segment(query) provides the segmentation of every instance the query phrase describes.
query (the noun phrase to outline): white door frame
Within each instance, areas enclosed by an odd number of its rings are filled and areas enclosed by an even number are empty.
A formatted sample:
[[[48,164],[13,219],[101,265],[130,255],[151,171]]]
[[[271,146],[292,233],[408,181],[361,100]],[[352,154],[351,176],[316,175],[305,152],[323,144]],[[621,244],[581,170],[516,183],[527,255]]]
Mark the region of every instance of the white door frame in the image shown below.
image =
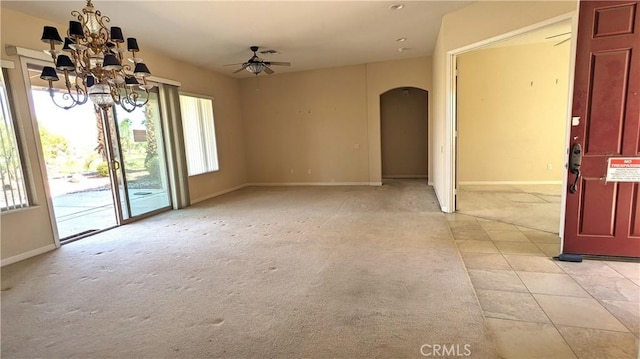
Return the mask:
[[[567,20],[572,20],[572,30],[569,73],[566,116],[566,131],[564,161],[566,169],[568,158],[569,138],[572,114],[572,103],[574,80],[578,17],[577,10],[569,13],[552,18],[545,21],[462,47],[447,52],[446,75],[447,80],[446,87],[446,114],[445,159],[445,189],[448,204],[446,212],[451,213],[455,212],[456,180],[456,144],[455,121],[457,120],[456,101],[457,92],[456,73],[457,56],[463,53],[479,49],[488,45]],[[566,206],[566,191],[562,191],[559,233],[561,238],[563,237]],[[562,183],[565,189],[567,185],[568,174],[564,171]]]

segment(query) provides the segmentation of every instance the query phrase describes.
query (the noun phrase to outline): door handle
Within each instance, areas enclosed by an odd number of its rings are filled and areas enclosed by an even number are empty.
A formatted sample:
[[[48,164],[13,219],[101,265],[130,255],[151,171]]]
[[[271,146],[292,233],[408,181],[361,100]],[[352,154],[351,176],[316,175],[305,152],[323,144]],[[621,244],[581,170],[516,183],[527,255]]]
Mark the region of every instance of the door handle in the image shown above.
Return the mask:
[[[118,161],[114,160],[113,161],[113,169],[116,171],[120,169],[120,163]]]
[[[577,192],[577,184],[581,174],[580,170],[582,157],[582,148],[579,143],[575,143],[571,148],[570,158],[569,163],[569,169],[572,174],[575,174],[575,178],[568,191],[573,194]]]

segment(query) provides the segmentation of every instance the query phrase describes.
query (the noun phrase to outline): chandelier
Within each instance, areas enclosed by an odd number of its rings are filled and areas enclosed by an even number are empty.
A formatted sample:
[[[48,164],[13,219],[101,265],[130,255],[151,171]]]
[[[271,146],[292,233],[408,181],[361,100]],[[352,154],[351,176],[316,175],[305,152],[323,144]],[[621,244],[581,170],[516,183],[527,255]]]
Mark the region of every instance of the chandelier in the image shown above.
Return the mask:
[[[119,104],[126,112],[131,112],[147,103],[149,99],[149,90],[155,86],[147,83],[146,78],[151,75],[148,68],[141,58],[135,56],[139,49],[136,38],[126,38],[126,49],[122,45],[125,41],[121,27],[107,28],[105,24],[110,22],[110,18],[102,15],[99,10],[95,10],[91,0],[87,0],[87,4],[80,12],[75,10],[70,13],[76,20],[69,21],[67,35],[63,41],[55,27],[45,25],[41,40],[51,46],[45,52],[51,55],[55,67],[45,66],[39,78],[47,81],[50,95],[54,103],[59,107],[66,109],[83,104],[90,100],[94,104],[105,110],[114,104]],[[54,97],[53,81],[59,81],[57,70],[64,74],[63,103],[58,103]],[[129,51],[131,55],[127,64],[124,54]],[[56,45],[63,45],[61,51],[56,49]]]

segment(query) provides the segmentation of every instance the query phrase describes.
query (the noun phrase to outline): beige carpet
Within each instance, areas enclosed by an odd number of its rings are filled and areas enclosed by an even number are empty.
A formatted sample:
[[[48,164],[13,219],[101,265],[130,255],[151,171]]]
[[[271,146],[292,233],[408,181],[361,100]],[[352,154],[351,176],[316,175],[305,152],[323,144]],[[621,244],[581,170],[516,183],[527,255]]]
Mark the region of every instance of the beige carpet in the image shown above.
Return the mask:
[[[481,310],[443,214],[439,212],[432,189],[419,181],[392,181],[381,187],[346,187],[246,188],[183,210],[169,212],[63,246],[60,250],[2,268],[2,358],[351,358],[420,358],[422,345],[446,344],[463,346],[469,344],[474,358],[495,358],[494,346],[485,329]]]

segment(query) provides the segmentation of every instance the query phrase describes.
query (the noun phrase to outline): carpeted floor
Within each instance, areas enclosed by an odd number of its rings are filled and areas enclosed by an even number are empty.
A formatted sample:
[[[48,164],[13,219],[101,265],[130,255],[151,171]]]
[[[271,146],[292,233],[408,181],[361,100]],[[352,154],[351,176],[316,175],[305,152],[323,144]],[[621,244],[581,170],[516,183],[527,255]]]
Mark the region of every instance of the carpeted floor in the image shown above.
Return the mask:
[[[473,358],[495,358],[494,344],[484,328],[482,312],[444,215],[439,211],[432,188],[419,181],[391,181],[380,187],[294,187],[246,188],[180,211],[172,211],[63,246],[60,250],[2,268],[2,358],[253,358],[257,357],[294,358],[422,357],[437,345],[457,346],[459,355],[468,344]]]

